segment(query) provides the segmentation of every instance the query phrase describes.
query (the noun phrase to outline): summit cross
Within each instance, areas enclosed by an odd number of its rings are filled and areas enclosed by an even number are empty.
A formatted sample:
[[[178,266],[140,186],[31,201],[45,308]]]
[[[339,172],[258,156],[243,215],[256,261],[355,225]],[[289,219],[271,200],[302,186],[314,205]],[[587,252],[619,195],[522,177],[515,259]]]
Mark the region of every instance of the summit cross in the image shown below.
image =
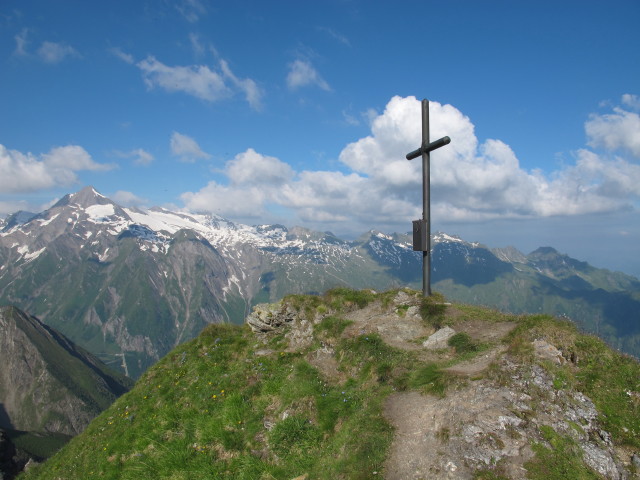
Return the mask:
[[[431,255],[430,251],[431,247],[430,204],[430,152],[450,143],[451,139],[447,136],[441,138],[433,142],[430,142],[429,124],[429,101],[423,98],[422,103],[422,142],[421,147],[405,155],[408,161],[422,155],[423,197],[423,212],[422,219],[413,221],[413,251],[423,251],[423,296],[427,297],[431,295],[430,273],[431,271]]]

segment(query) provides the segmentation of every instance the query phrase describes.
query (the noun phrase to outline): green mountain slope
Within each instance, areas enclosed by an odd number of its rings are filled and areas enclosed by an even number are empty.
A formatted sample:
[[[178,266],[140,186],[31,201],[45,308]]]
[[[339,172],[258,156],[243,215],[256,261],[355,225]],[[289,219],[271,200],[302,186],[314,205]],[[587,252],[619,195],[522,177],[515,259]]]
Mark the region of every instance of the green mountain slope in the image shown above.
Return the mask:
[[[0,370],[0,427],[8,431],[14,442],[36,457],[46,456],[50,449],[47,445],[59,445],[83,430],[95,416],[112,404],[114,400],[133,386],[133,381],[109,369],[99,360],[74,344],[58,332],[14,307],[1,307],[0,312],[0,356],[3,364]]]
[[[447,305],[437,296],[424,300],[413,291],[370,292],[338,289],[321,296],[288,296],[281,303],[257,306],[245,326],[208,325],[198,337],[174,349],[140,378],[135,387],[94,420],[89,427],[46,463],[29,471],[23,478],[54,479],[101,478],[241,479],[506,478],[618,478],[633,475],[632,455],[640,450],[640,367],[635,359],[613,352],[598,339],[578,333],[573,324],[544,316],[515,316],[461,304]]]

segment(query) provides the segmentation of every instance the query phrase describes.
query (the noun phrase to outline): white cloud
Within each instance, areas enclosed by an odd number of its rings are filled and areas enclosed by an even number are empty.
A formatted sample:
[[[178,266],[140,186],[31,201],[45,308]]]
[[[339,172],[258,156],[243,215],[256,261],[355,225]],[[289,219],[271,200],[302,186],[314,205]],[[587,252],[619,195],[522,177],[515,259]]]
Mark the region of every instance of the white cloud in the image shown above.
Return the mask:
[[[640,158],[640,114],[625,110],[619,107],[614,107],[614,113],[601,115],[592,113],[585,125],[585,129],[589,140],[588,144],[594,148],[601,147],[613,151],[621,149],[631,152],[636,158]],[[623,97],[623,102],[627,105],[636,108],[636,105],[640,103],[637,96],[628,94]]]
[[[640,110],[640,98],[638,95],[628,94],[624,94],[622,97],[622,103],[627,106],[631,108],[636,110]]]
[[[22,200],[18,200],[14,201],[0,201],[0,218],[6,217],[6,216],[21,210],[26,211],[32,211],[31,207],[30,207],[26,201]]]
[[[141,148],[137,148],[127,152],[116,151],[115,154],[119,157],[124,158],[128,158],[133,159],[133,164],[141,166],[147,166],[151,164],[154,160],[153,155]]]
[[[318,30],[325,33],[332,38],[345,45],[346,46],[351,47],[351,44],[348,38],[344,35],[340,33],[329,27],[324,27],[320,26],[322,27],[317,27]]]
[[[224,82],[222,76],[203,65],[195,66],[184,66],[170,67],[159,62],[154,56],[150,56],[136,64],[143,73],[145,83],[149,88],[160,87],[171,92],[181,91],[188,94],[207,101],[214,101],[229,97],[231,92]]]
[[[65,58],[72,57],[80,57],[79,51],[67,44],[44,41],[37,52],[40,58],[45,62],[51,64],[61,63]]]
[[[256,82],[250,79],[240,79],[235,76],[229,67],[227,61],[220,59],[220,65],[225,78],[229,79],[234,86],[245,94],[246,99],[250,106],[256,110],[261,110],[261,101],[263,94],[261,90],[257,85]]]
[[[408,162],[404,156],[421,144],[420,102],[413,97],[393,97],[384,111],[373,119],[370,135],[347,145],[338,158],[351,171],[295,171],[286,163],[250,149],[229,161],[222,172],[227,177],[228,183],[211,182],[200,191],[183,193],[182,199],[188,209],[211,211],[241,221],[247,218],[259,218],[263,223],[286,210],[294,215],[293,219],[313,228],[355,232],[370,229],[407,230],[411,220],[422,215],[422,176],[420,158]],[[453,106],[430,102],[432,140],[448,134],[452,143],[431,154],[431,197],[432,217],[436,222],[477,221],[511,218],[530,218],[610,212],[633,208],[640,198],[640,166],[629,162],[622,157],[606,158],[586,149],[575,152],[575,163],[551,173],[524,170],[510,147],[500,140],[489,139],[479,144],[471,120]]]
[[[119,190],[109,196],[113,201],[119,205],[129,207],[143,207],[149,204],[149,200],[139,197],[131,192]]]
[[[293,62],[289,65],[289,69],[286,80],[288,88],[292,90],[302,87],[309,86],[316,86],[326,91],[332,90],[328,83],[324,80],[313,66],[310,61],[298,59]]]
[[[194,23],[198,21],[200,17],[207,13],[207,9],[201,0],[182,0],[176,4],[176,8],[184,17],[188,22]]]
[[[132,55],[125,52],[120,49],[121,48],[113,47],[115,48],[110,48],[108,51],[115,56],[126,63],[131,65],[134,64],[134,58]]]
[[[189,39],[193,50],[195,54],[199,57],[204,55],[205,51],[205,47],[201,43],[199,35],[194,33],[190,33],[189,35]]]
[[[199,159],[207,159],[211,157],[211,155],[203,151],[195,140],[188,136],[177,132],[173,132],[170,141],[170,145],[171,151],[174,156],[178,156],[181,162],[192,163]]]
[[[135,65],[142,71],[145,84],[151,89],[157,87],[161,88],[170,92],[182,92],[203,100],[213,102],[232,97],[238,91],[244,93],[249,104],[255,109],[259,109],[261,105],[262,92],[254,81],[250,79],[241,79],[235,76],[225,60],[220,60],[220,72],[214,71],[205,65],[177,66],[172,67],[164,64],[151,55]],[[225,80],[229,81],[231,85],[227,84]]]
[[[245,152],[237,155],[234,159],[227,162],[225,170],[227,176],[233,185],[270,185],[278,187],[284,185],[294,177],[294,171],[290,166],[274,157],[265,156],[257,153],[254,149],[249,149]]]
[[[27,41],[28,32],[28,28],[23,28],[21,32],[13,37],[16,42],[16,47],[13,53],[18,56],[24,56],[28,55],[27,48],[28,39]]]
[[[52,148],[48,153],[37,156],[30,153],[24,154],[15,150],[10,150],[0,144],[0,191],[7,194],[30,192],[58,187],[65,187],[77,183],[78,179],[76,172],[85,170],[96,171],[104,171],[112,169],[113,165],[96,163],[82,147],[73,145]]]

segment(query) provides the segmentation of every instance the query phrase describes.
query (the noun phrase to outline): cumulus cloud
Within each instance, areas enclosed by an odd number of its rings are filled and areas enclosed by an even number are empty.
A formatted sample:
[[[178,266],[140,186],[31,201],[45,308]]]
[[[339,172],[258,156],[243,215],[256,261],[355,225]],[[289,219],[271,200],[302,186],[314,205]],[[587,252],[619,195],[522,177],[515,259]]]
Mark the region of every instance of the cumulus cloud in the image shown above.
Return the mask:
[[[294,90],[302,87],[311,86],[316,86],[326,91],[332,90],[328,83],[324,80],[313,66],[310,61],[298,59],[289,64],[289,69],[286,80],[287,85],[289,89]]]
[[[630,94],[624,94],[622,97],[622,103],[627,106],[635,110],[640,110],[640,98],[638,95]]]
[[[142,71],[144,82],[150,90],[157,87],[170,92],[182,92],[205,101],[214,102],[232,97],[238,91],[244,93],[249,104],[255,109],[259,109],[261,104],[262,92],[255,81],[247,78],[243,79],[236,77],[229,67],[227,62],[221,59],[219,63],[219,71],[212,70],[209,66],[203,65],[177,66],[168,66],[159,61],[152,55],[135,64]]]
[[[113,165],[97,163],[91,157],[82,147],[74,145],[53,148],[47,153],[37,156],[30,153],[24,154],[15,150],[10,150],[0,144],[0,190],[4,193],[22,193],[58,187],[65,187],[77,183],[78,179],[76,172],[85,170],[94,171],[106,171],[112,169]]]
[[[170,141],[170,146],[172,154],[178,157],[181,162],[192,163],[199,159],[207,159],[211,157],[211,155],[203,151],[194,139],[186,135],[177,132],[173,132]]]
[[[62,62],[65,58],[72,57],[80,57],[79,52],[74,48],[64,43],[60,43],[44,41],[37,52],[38,55],[45,63],[54,64]]]
[[[248,149],[227,162],[223,172],[230,181],[230,185],[224,185],[211,181],[197,193],[187,192],[182,195],[182,200],[189,209],[197,211],[209,211],[223,214],[230,217],[257,218],[266,214],[266,203],[281,203],[281,191],[284,186],[293,179],[295,173],[289,165],[276,158],[259,154],[252,149]]]
[[[602,147],[608,150],[625,150],[631,153],[635,158],[640,158],[640,114],[618,107],[614,107],[613,113],[605,114],[592,114],[584,126],[589,140],[588,145],[595,148]],[[637,96],[626,94],[622,99],[624,104],[629,107],[637,109],[640,102]]]
[[[183,193],[182,199],[188,209],[213,212],[239,220],[258,217],[263,222],[273,217],[272,210],[287,211],[306,225],[321,229],[362,231],[371,228],[395,230],[403,229],[422,214],[422,179],[420,158],[408,162],[403,155],[419,147],[421,140],[421,103],[413,97],[393,97],[382,114],[375,115],[371,124],[371,134],[344,147],[338,159],[349,171],[294,171],[289,164],[250,149],[228,161],[222,173],[227,177],[227,182],[211,182],[200,191]],[[432,139],[450,135],[452,143],[433,153],[431,167],[432,217],[436,222],[475,221],[510,218],[529,218],[609,212],[630,209],[640,198],[640,166],[620,157],[602,156],[586,148],[574,152],[575,163],[551,173],[523,169],[514,151],[505,143],[497,139],[477,140],[471,120],[453,106],[431,102]]]

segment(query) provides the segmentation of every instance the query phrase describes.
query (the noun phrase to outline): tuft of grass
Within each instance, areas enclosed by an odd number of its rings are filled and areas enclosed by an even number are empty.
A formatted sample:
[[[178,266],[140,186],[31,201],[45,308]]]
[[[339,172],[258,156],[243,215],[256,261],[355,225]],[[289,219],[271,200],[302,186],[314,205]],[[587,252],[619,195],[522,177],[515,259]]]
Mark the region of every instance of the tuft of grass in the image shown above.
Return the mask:
[[[354,307],[361,308],[365,307],[376,298],[376,294],[370,290],[355,290],[347,288],[339,287],[327,291],[324,298],[328,305],[336,311],[340,312],[352,310]]]
[[[537,456],[523,465],[528,470],[528,478],[535,480],[559,479],[584,480],[596,480],[601,477],[587,467],[582,460],[582,451],[575,441],[568,437],[559,434],[549,426],[540,426],[540,432],[546,443],[535,443],[531,446]]]
[[[413,389],[417,389],[427,393],[433,394],[442,397],[444,397],[451,380],[447,374],[441,370],[439,366],[435,363],[429,363],[413,371],[408,374],[408,386]]]
[[[269,434],[269,443],[272,449],[279,457],[284,458],[291,456],[311,457],[321,444],[322,436],[321,430],[315,425],[313,425],[309,419],[299,415],[295,415],[286,418],[276,424]]]
[[[332,338],[337,338],[341,335],[345,328],[352,324],[353,322],[337,316],[328,316],[319,323],[314,326],[314,332],[324,334]]]
[[[457,354],[462,354],[475,352],[479,350],[479,346],[475,343],[467,333],[463,332],[459,332],[448,339],[448,345],[454,348]]]
[[[436,329],[440,329],[444,325],[444,321],[447,305],[445,305],[445,299],[442,294],[434,292],[431,296],[423,297],[420,304],[420,313],[423,320],[429,325],[430,325]]]

